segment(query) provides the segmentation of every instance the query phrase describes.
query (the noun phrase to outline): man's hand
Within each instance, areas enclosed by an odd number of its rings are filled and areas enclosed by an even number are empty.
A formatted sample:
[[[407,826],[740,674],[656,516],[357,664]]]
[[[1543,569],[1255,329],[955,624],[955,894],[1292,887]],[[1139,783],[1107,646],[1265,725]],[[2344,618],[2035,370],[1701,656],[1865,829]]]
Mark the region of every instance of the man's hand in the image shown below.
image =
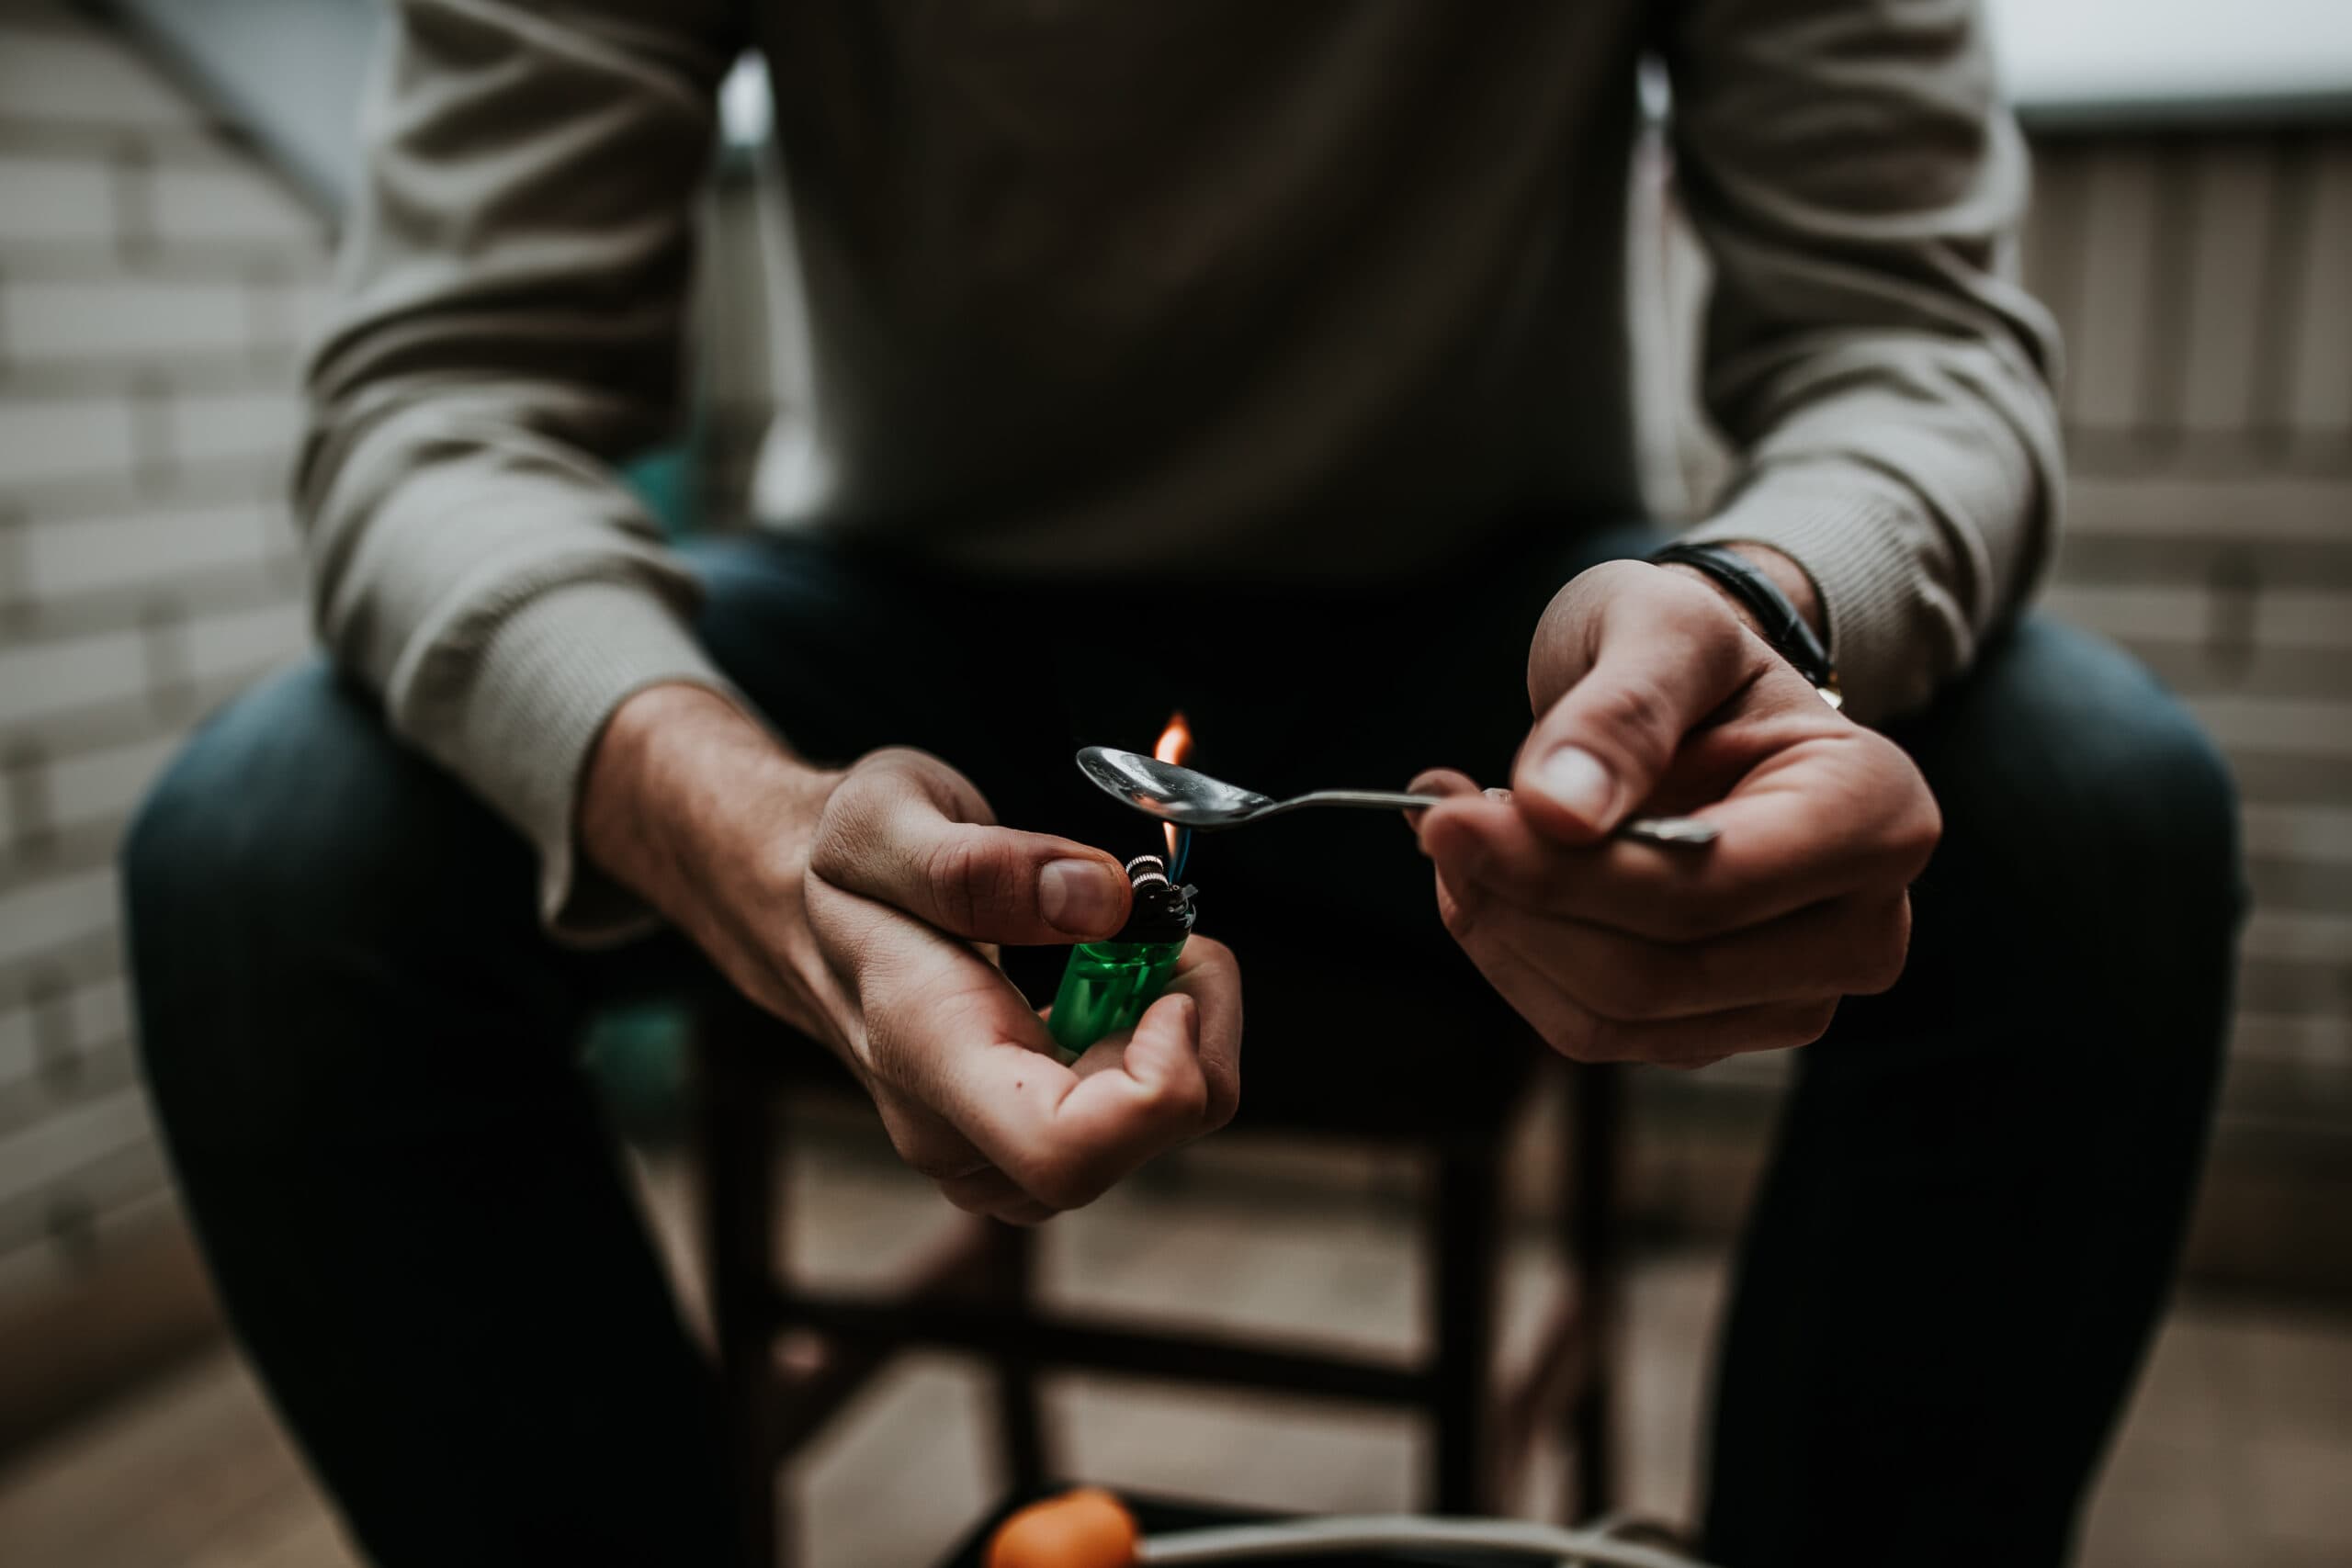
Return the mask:
[[[616,713],[591,761],[582,806],[581,834],[591,857],[682,926],[747,996],[832,1048],[872,1094],[897,1150],[959,1207],[1023,1224],[1087,1203],[1147,1159],[1225,1123],[1238,1101],[1239,976],[1228,950],[1197,935],[1188,942],[1174,983],[1128,1035],[1102,1041],[1071,1067],[1060,1065],[1041,1021],[996,966],[994,944],[1095,941],[1115,932],[1128,910],[1128,880],[1111,856],[1069,840],[999,828],[976,787],[937,758],[906,749],[875,752],[842,773],[805,767],[726,700],[697,688],[668,685],[639,694]]]
[[[1537,723],[1517,760],[1510,791],[1481,792],[1461,773],[1427,774],[1414,787],[1452,797],[1419,816],[1419,842],[1435,863],[1441,915],[1484,974],[1555,1048],[1573,1058],[1702,1066],[1732,1054],[1804,1044],[1825,1033],[1840,997],[1885,990],[1902,970],[1909,932],[1908,885],[1925,865],[1941,825],[1924,779],[1894,743],[1841,717],[1745,623],[1731,600],[1696,573],[1619,561],[1584,572],[1553,600],[1530,651],[1529,691]],[[1722,829],[1713,846],[1695,852],[1611,839],[1608,832],[1634,810],[1696,813]]]

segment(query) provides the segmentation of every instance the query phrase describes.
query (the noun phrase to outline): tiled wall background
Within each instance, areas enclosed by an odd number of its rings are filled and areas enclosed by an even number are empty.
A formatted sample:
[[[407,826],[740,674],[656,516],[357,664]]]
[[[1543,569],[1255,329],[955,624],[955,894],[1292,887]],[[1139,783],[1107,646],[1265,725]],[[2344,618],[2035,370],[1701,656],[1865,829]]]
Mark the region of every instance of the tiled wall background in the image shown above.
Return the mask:
[[[81,1274],[113,1244],[170,1217],[162,1163],[133,1078],[111,869],[115,838],[142,789],[198,716],[307,640],[284,495],[298,344],[322,295],[327,243],[322,223],[124,48],[40,0],[0,0],[0,1300]],[[2082,139],[2047,143],[2026,272],[2065,322],[2073,362],[2065,400],[2075,456],[2070,535],[2050,603],[2124,640],[2188,695],[2231,751],[2245,788],[2256,896],[2231,1088],[2234,1124],[2317,1130],[2340,1150],[2352,1124],[2352,131],[2242,138]],[[720,321],[704,423],[716,510],[740,505],[781,374],[768,344],[797,325],[741,170],[715,204],[706,310]],[[1687,306],[1702,274],[1678,240],[1645,266]],[[1682,314],[1660,306],[1651,322],[1668,364],[1690,349]],[[1714,460],[1683,424],[1665,463],[1704,478]]]
[[[170,1219],[163,1161],[135,1079],[118,927],[113,852],[126,817],[191,725],[211,706],[308,641],[293,541],[282,501],[293,433],[297,344],[322,296],[328,248],[322,224],[123,46],[46,4],[0,0],[0,1303],[86,1271],[111,1245]]]

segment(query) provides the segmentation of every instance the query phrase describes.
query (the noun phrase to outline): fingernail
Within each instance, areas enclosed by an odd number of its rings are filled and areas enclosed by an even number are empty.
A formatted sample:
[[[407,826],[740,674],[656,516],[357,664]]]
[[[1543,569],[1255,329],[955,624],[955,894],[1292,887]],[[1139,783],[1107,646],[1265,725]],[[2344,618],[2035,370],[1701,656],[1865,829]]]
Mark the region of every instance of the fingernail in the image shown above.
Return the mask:
[[[1613,802],[1615,784],[1603,762],[1590,752],[1572,745],[1563,745],[1543,759],[1537,781],[1555,801],[1596,828],[1603,824]]]
[[[1092,861],[1068,859],[1048,863],[1039,876],[1039,908],[1044,919],[1056,929],[1080,938],[1099,937],[1107,933],[1119,917],[1120,893],[1115,874],[1107,867]]]

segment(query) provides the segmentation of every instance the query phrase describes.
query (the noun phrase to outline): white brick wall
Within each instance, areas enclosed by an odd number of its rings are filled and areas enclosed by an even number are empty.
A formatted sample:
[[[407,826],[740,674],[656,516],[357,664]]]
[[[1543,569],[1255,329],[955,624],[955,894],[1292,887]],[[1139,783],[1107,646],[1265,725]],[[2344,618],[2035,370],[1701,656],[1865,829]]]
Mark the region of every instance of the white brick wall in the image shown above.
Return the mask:
[[[184,393],[172,399],[167,423],[172,456],[185,463],[213,463],[239,459],[283,459],[288,457],[290,434],[298,428],[299,406],[291,387],[269,387],[261,389]]]
[[[2091,423],[2131,423],[2140,408],[2147,388],[2146,359],[2153,344],[2148,329],[2156,252],[2149,246],[2120,247],[2098,254],[2096,286],[2086,290],[2080,308],[2067,323],[2073,368],[2064,389],[2068,419]],[[2084,221],[2092,233],[2143,233],[2154,231],[2158,199],[2156,163],[2128,148],[2094,152]],[[2062,257],[2075,269],[2092,265],[2087,251],[2071,246]]]
[[[17,1007],[0,1014],[0,1087],[13,1083],[32,1074],[37,1064],[33,1012],[29,1007]]]
[[[0,1191],[22,1194],[131,1144],[152,1141],[152,1127],[142,1094],[132,1089],[119,1091],[106,1099],[74,1106],[48,1120],[0,1140]]]
[[[2207,637],[2215,616],[2215,595],[2207,589],[2172,585],[2061,583],[2044,593],[2044,606],[2066,619],[2123,640],[2199,642]],[[2352,589],[2334,592],[2286,588],[2266,593],[2247,629],[2256,646],[2352,650]]]
[[[2292,318],[2299,325],[2288,351],[2292,378],[2287,405],[2290,425],[2324,444],[2342,441],[2345,430],[2352,429],[2352,144],[2341,141],[2323,150],[2316,193],[2308,215],[2310,243],[2292,273],[2297,289],[2292,299]]]
[[[325,291],[324,226],[277,181],[209,132],[203,115],[121,44],[58,8],[20,2],[0,10],[0,1090],[10,1111],[0,1129],[0,1297],[51,1280],[173,1213],[144,1103],[119,1068],[132,1023],[121,974],[113,845],[121,826],[199,714],[195,694],[218,695],[307,646],[306,620],[283,568],[296,547],[280,496],[296,432],[292,359]]]
[[[49,880],[31,882],[0,893],[0,965],[11,965],[40,958],[53,949],[69,946],[111,929],[115,921],[116,875],[110,864]]]
[[[256,170],[231,164],[205,164],[158,162],[150,172],[153,218],[158,232],[187,243],[226,242],[263,250],[274,245],[316,244],[322,236],[322,223],[281,183]]]
[[[12,284],[0,298],[0,341],[14,364],[27,367],[94,360],[153,360],[181,354],[247,354],[254,348],[248,286],[242,281],[183,281],[130,273],[99,278],[28,278]]]
[[[2246,845],[2250,854],[2332,865],[2352,866],[2352,803],[2317,806],[2283,806],[2255,802],[2245,806],[2244,826]]]
[[[115,173],[109,161],[14,151],[0,151],[0,243],[52,242],[88,242],[111,247],[116,239],[117,213]]]
[[[47,826],[53,831],[91,824],[114,823],[126,819],[178,749],[180,736],[166,734],[68,756],[48,764],[45,794]],[[282,657],[289,640],[281,628],[276,645],[265,651],[265,660]]]
[[[136,449],[130,400],[119,395],[48,396],[7,392],[0,383],[0,483],[20,491],[46,484],[119,474],[134,465]],[[0,251],[0,265],[5,265],[5,251]]]
[[[199,118],[190,103],[162,83],[149,68],[108,40],[74,30],[12,29],[0,54],[0,104],[11,118],[27,118],[51,125],[178,129],[193,127]]]
[[[40,1070],[42,1044],[36,1012],[46,1013],[48,1030],[57,1031],[61,1018],[66,1032],[62,1042],[53,1038],[48,1043],[51,1050],[62,1044],[85,1056],[128,1041],[131,1022],[128,989],[119,977],[110,977],[53,996],[44,996],[37,1005],[20,1005],[0,1015],[0,1094],[13,1089]]]
[[[287,603],[254,610],[206,617],[193,621],[186,628],[186,649],[190,674],[198,679],[251,675],[286,660],[289,650],[302,647],[307,640],[309,628],[305,611],[300,604]]]
[[[2212,736],[2224,749],[2352,761],[2352,724],[2346,702],[2214,694],[2189,696],[2189,704]]]
[[[295,547],[290,523],[283,505],[243,502],[225,505],[159,505],[130,514],[59,519],[20,525],[22,592],[35,599],[55,600],[211,570],[251,566],[288,553]]]
[[[19,721],[51,716],[108,700],[144,694],[145,671],[142,635],[134,627],[47,642],[0,642],[0,726],[14,726]]]

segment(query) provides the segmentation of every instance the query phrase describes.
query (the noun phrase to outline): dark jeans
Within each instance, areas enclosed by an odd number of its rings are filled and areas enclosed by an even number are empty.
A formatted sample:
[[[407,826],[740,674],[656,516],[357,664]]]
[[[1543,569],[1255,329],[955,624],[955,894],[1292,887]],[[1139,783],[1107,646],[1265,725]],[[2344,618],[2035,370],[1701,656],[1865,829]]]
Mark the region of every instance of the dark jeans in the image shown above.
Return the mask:
[[[727,1519],[703,1366],[683,1333],[573,1049],[590,1012],[618,997],[711,983],[707,969],[673,937],[595,954],[552,946],[533,920],[533,866],[522,844],[450,778],[390,738],[372,700],[315,664],[272,681],[212,720],[154,793],[126,852],[133,951],[150,1080],[187,1197],[237,1333],[366,1549],[382,1562],[720,1562]],[[2057,625],[2028,618],[1901,737],[1939,794],[1948,833],[1917,890],[1914,956],[1892,994],[1846,1004],[1833,1034],[1803,1053],[1777,1156],[1743,1252],[1716,1393],[1707,1522],[1712,1554],[1728,1564],[2054,1563],[2165,1296],[2208,1122],[2241,897],[2231,790],[2222,763],[2181,709],[2117,650]],[[1074,741],[1148,742],[1171,707],[1188,710],[1212,770],[1276,793],[1324,784],[1396,784],[1437,762],[1499,781],[1525,728],[1524,639],[1554,587],[1630,532],[1569,547],[1531,536],[1406,585],[1285,590],[1100,582],[1049,586],[942,576],[808,542],[753,540],[707,547],[703,634],[719,662],[805,753],[834,761],[892,741],[934,750],[973,775],[1009,824],[1069,832],[1132,854],[1154,831],[1091,794],[1069,761]],[[1331,812],[1204,840],[1193,860],[1207,931],[1233,942],[1251,992],[1244,1117],[1369,1097],[1433,1116],[1516,1091],[1521,1064],[1496,1002],[1443,935],[1409,834],[1392,819]],[[1283,1010],[1276,981],[1308,941],[1459,993],[1459,1041],[1322,1041]]]

